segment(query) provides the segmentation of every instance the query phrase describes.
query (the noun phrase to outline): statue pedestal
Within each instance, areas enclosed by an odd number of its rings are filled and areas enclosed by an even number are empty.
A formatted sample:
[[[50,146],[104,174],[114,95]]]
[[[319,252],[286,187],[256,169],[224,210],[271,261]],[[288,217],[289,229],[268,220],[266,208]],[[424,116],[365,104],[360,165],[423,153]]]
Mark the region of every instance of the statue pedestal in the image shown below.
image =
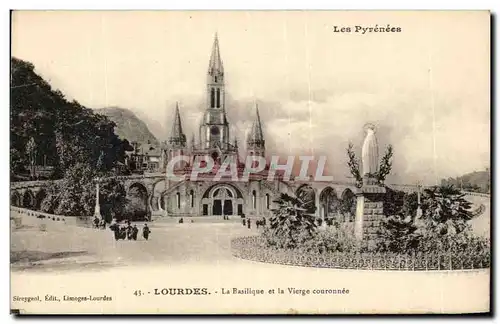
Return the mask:
[[[380,226],[384,216],[383,214],[384,198],[386,192],[385,188],[378,185],[374,185],[368,184],[359,189],[357,193],[357,200],[355,226],[354,232],[355,236],[358,241],[367,241],[369,247],[374,245],[378,232]]]

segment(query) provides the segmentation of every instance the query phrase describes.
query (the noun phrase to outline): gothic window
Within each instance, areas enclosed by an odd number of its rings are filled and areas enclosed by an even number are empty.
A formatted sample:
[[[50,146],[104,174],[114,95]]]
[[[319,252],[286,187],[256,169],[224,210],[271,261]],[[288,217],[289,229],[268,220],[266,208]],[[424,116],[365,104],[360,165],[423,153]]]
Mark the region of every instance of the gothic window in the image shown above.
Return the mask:
[[[217,92],[217,97],[216,95],[217,103],[217,108],[220,108],[220,90],[218,87]]]
[[[180,194],[178,191],[176,194],[176,204],[178,209],[180,209]]]
[[[252,204],[254,209],[256,209],[256,192],[254,189],[252,192]]]
[[[190,199],[191,203],[190,204],[192,209],[194,206],[194,192],[192,189],[190,192]]]
[[[215,92],[214,88],[211,88],[211,97],[210,95],[211,99],[210,99],[211,101],[211,108],[214,108],[215,106]]]

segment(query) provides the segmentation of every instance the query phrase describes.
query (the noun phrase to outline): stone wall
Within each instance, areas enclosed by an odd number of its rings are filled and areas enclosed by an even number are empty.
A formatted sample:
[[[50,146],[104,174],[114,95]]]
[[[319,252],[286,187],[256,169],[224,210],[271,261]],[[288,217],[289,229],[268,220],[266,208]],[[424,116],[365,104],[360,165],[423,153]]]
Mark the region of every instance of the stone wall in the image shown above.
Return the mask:
[[[11,212],[11,216],[16,222],[22,221],[25,216],[30,218],[44,220],[48,222],[60,223],[66,225],[75,226],[90,227],[93,216],[74,216],[56,215],[28,209],[11,206],[10,210]],[[15,226],[17,227],[17,222]]]

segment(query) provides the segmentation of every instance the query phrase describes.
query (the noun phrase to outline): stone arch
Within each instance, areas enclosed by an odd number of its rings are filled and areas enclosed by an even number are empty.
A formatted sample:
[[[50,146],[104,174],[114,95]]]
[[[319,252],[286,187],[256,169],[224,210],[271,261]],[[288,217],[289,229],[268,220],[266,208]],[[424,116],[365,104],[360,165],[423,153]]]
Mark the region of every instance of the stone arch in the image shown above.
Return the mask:
[[[11,205],[16,207],[20,207],[21,205],[21,198],[20,194],[16,191],[12,191],[11,194]]]
[[[226,183],[218,183],[207,188],[203,194],[200,206],[200,215],[220,215],[224,216],[235,215],[243,215],[244,199],[240,189],[232,184]]]
[[[127,192],[135,188],[137,188],[142,191],[148,194],[148,190],[146,185],[144,183],[140,182],[132,182],[128,187]]]
[[[40,189],[35,196],[35,203],[34,208],[37,210],[41,210],[41,206],[44,199],[45,199],[47,195],[45,190],[44,189]]]
[[[128,186],[127,193],[128,202],[127,205],[127,218],[133,220],[143,220],[148,218],[149,208],[148,209],[149,203],[148,201],[149,193],[147,186],[140,182],[134,182]]]
[[[325,220],[330,220],[334,218],[339,215],[338,211],[340,202],[335,189],[329,186],[327,186],[320,191],[319,198],[319,209],[320,217]]]
[[[354,221],[354,220],[356,212],[356,196],[354,192],[349,188],[346,188],[342,193],[340,201],[339,210],[344,222],[345,221],[351,222]]]
[[[163,177],[163,179],[155,179],[151,184],[151,207],[153,211],[161,211],[165,210],[165,201],[166,197],[164,196],[166,191],[166,181]]]
[[[316,191],[311,185],[307,184],[301,184],[297,189],[295,193],[297,197],[298,198],[303,201],[304,205],[304,207],[310,210],[318,208],[318,206],[316,206]]]
[[[30,209],[34,207],[35,203],[35,197],[32,191],[28,189],[28,190],[25,191],[22,198],[22,207]]]

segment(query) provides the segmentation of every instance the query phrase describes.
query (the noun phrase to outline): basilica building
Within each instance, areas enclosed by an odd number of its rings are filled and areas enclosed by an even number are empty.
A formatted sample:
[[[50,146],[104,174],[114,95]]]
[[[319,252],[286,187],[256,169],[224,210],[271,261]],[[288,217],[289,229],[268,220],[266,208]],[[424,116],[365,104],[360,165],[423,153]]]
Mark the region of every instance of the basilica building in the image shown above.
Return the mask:
[[[221,215],[228,216],[245,215],[252,216],[256,215],[263,216],[269,215],[275,195],[282,191],[292,191],[285,182],[279,180],[267,181],[267,166],[261,173],[251,174],[247,181],[224,181],[224,177],[218,181],[213,181],[213,177],[221,163],[227,159],[236,161],[240,176],[243,171],[245,157],[240,156],[238,141],[235,137],[231,137],[227,110],[232,108],[226,106],[225,74],[220,52],[218,39],[216,34],[214,41],[208,67],[206,83],[206,104],[203,118],[199,126],[198,139],[192,138],[188,143],[186,135],[183,130],[181,116],[178,103],[175,108],[175,113],[170,135],[162,152],[161,161],[164,171],[169,161],[180,155],[190,157],[190,162],[176,163],[175,168],[175,176],[190,175],[193,162],[197,157],[210,156],[215,163],[213,171],[199,175],[197,181],[192,181],[188,178],[181,181],[171,179],[167,173],[163,186],[156,186],[159,207],[155,214],[159,216],[198,216]],[[265,157],[265,140],[257,105],[255,111],[255,119],[246,139],[246,146],[245,155],[254,155]]]

